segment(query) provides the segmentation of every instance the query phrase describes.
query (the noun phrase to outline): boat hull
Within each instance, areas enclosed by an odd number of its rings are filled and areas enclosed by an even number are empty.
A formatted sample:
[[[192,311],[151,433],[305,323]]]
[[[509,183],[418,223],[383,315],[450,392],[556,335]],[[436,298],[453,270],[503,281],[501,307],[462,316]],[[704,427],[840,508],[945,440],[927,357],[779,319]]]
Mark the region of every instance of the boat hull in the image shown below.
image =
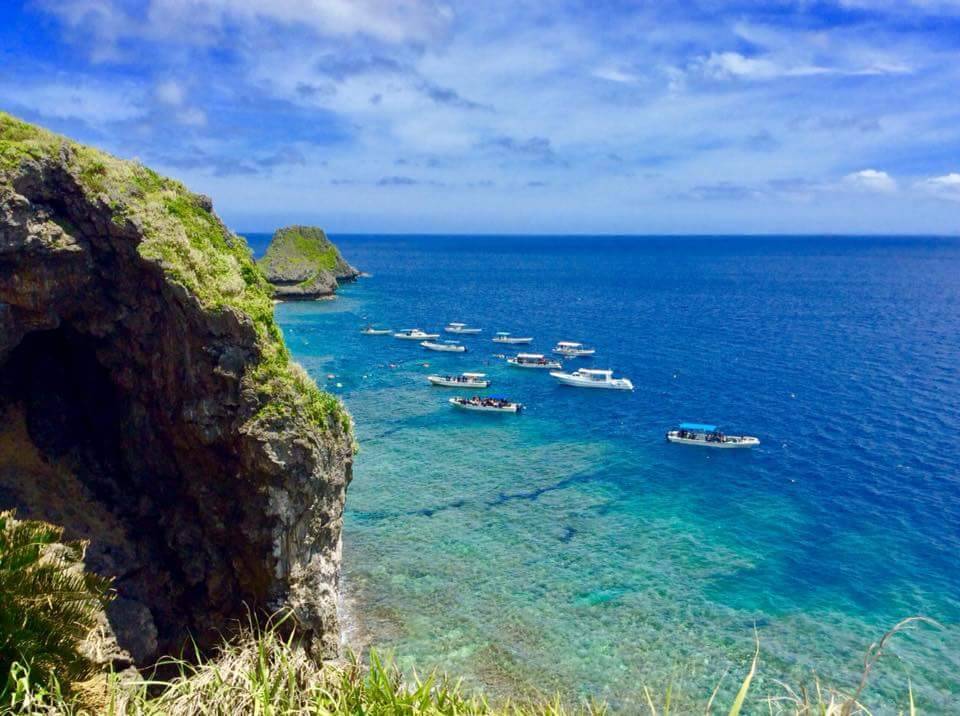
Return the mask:
[[[439,344],[435,344],[424,341],[419,344],[425,349],[439,352],[462,353],[466,352],[466,347],[461,345],[451,346]]]
[[[666,439],[671,443],[719,449],[742,449],[756,447],[761,443],[758,438],[750,436],[729,436],[722,442],[710,441],[687,438],[682,438],[672,432],[666,434]]]
[[[610,382],[586,380],[567,374],[551,372],[551,376],[558,380],[563,385],[573,387],[598,389],[621,390],[634,390],[632,382],[627,379],[614,379]]]
[[[385,336],[391,334],[391,330],[365,330],[361,331],[361,335],[374,336]]]
[[[441,376],[428,376],[427,379],[432,385],[440,387],[460,388],[465,389],[484,389],[489,387],[491,383],[489,380],[484,380],[468,382],[464,381],[454,381],[448,380]]]
[[[566,358],[589,357],[595,356],[596,350],[574,351],[566,351],[553,349],[552,353],[562,356]]]
[[[483,329],[475,328],[460,329],[456,329],[444,328],[446,333],[461,335],[473,335],[481,333]]]
[[[425,334],[417,335],[413,336],[404,334],[398,334],[394,333],[393,337],[400,340],[421,341],[434,339],[439,338],[439,334]]]
[[[540,364],[520,363],[513,359],[507,359],[508,364],[514,367],[526,369],[555,370],[562,368],[561,364],[556,362],[552,362],[544,364]]]
[[[449,401],[454,407],[462,410],[474,412],[495,413],[505,414],[510,413],[518,413],[522,410],[522,405],[514,403],[504,407],[498,407],[478,405],[460,402],[452,398]]]
[[[519,337],[517,338],[509,338],[505,339],[497,338],[493,338],[492,342],[509,345],[525,345],[533,342],[533,337]]]

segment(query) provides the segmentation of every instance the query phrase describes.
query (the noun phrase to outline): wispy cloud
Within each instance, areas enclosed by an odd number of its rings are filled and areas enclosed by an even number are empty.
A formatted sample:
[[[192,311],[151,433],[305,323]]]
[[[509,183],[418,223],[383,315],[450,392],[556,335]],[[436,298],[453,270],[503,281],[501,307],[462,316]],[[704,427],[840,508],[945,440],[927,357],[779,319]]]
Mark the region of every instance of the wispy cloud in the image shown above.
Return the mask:
[[[866,76],[910,73],[910,68],[904,64],[878,63],[852,67],[829,66],[816,64],[796,64],[766,57],[748,57],[736,52],[713,52],[693,63],[692,68],[713,79],[722,79],[771,80],[783,78],[799,78],[823,76]]]
[[[446,105],[462,109],[477,110],[491,110],[491,107],[469,100],[461,96],[456,90],[446,87],[442,87],[429,82],[423,82],[419,85],[421,90],[428,97],[437,104]]]
[[[887,172],[873,169],[866,169],[848,174],[844,177],[844,181],[850,186],[860,190],[882,194],[890,194],[897,191],[897,183]]]
[[[348,229],[405,216],[426,222],[421,228],[494,230],[537,221],[539,230],[711,230],[712,223],[761,230],[770,215],[800,231],[805,225],[910,230],[912,223],[954,230],[955,162],[960,146],[957,104],[944,89],[960,83],[960,3],[955,0],[869,0],[786,1],[770,6],[697,0],[679,7],[655,3],[587,3],[559,0],[547,14],[538,4],[493,0],[480,4],[457,0],[276,0],[35,0],[13,5],[10,14],[35,30],[5,54],[0,93],[3,107],[123,153],[141,155],[213,195],[227,215],[255,216],[260,205],[331,214]],[[950,201],[923,201],[924,216],[908,209],[926,196]]]
[[[0,84],[0,100],[9,108],[24,108],[44,117],[65,120],[76,120],[94,126],[102,126],[109,123],[123,122],[143,117],[146,113],[144,96],[140,88],[130,83],[120,85],[82,79],[78,82],[48,82],[26,83],[22,79],[10,84]]]
[[[960,201],[960,173],[953,172],[942,176],[932,177],[921,181],[918,185],[920,189],[936,197],[952,201]]]
[[[530,160],[547,163],[558,163],[560,160],[553,147],[550,139],[542,136],[534,136],[522,139],[510,136],[497,136],[481,141],[480,146],[485,149]]]
[[[395,186],[413,186],[419,183],[417,180],[411,177],[407,176],[393,175],[395,176],[387,176],[382,178],[377,181],[377,185],[382,187]]]

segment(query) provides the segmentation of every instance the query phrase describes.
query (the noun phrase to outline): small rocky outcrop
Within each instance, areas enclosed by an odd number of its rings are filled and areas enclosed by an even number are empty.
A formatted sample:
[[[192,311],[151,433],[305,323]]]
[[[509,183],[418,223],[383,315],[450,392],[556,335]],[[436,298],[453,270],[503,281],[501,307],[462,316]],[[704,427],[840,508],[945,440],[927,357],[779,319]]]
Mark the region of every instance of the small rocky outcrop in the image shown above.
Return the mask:
[[[205,649],[253,612],[291,607],[302,632],[317,655],[333,656],[340,641],[336,610],[343,506],[352,466],[351,419],[337,400],[324,392],[290,358],[273,317],[272,292],[242,239],[228,231],[212,211],[210,201],[138,164],[121,161],[0,113],[0,509],[16,508],[19,515],[65,526],[67,538],[89,540],[86,567],[114,579],[117,596],[107,613],[112,634],[128,659],[142,665],[165,653],[178,653],[189,637]]]
[[[328,239],[323,229],[306,226],[288,226],[276,231],[267,250],[258,263],[274,290],[274,297],[283,300],[313,300],[330,297],[335,293],[339,282],[355,280],[361,273],[344,260],[336,246]]]

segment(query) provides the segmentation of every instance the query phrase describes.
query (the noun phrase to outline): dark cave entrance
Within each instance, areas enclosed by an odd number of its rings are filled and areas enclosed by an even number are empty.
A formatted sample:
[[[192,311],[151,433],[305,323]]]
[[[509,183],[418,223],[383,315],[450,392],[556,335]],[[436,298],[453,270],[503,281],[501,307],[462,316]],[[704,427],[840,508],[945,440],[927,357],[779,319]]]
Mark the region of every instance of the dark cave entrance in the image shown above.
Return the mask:
[[[97,475],[116,474],[121,464],[118,448],[122,441],[119,427],[123,422],[127,411],[123,399],[96,357],[97,347],[95,341],[76,332],[66,325],[54,330],[29,333],[0,366],[0,402],[20,405],[30,441],[46,459],[67,459],[73,468],[82,473],[84,483],[96,491]]]
[[[135,515],[143,506],[139,490],[132,488],[133,477],[128,456],[132,403],[111,379],[108,370],[98,361],[99,341],[64,325],[56,329],[28,333],[0,365],[0,509],[14,508],[21,518],[40,519],[65,527],[65,538],[89,540],[85,561],[88,569],[113,578],[118,597],[107,607],[108,618],[119,643],[139,664],[154,657],[158,649],[157,625],[176,632],[181,630],[162,616],[173,614],[163,569],[158,569],[159,536],[157,519],[136,520]],[[129,665],[119,658],[117,666]]]

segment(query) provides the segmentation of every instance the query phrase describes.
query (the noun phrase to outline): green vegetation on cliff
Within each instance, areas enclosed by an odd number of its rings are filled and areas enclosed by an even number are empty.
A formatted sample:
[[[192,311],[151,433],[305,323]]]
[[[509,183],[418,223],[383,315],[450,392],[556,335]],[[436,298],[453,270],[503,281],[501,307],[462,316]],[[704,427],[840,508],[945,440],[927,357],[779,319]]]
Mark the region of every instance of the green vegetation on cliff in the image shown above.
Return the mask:
[[[121,160],[0,112],[0,192],[10,191],[24,162],[63,164],[89,199],[110,209],[113,223],[122,228],[128,221],[139,228],[143,238],[137,248],[142,257],[158,264],[170,279],[186,288],[207,310],[236,312],[252,320],[261,354],[260,364],[246,377],[250,388],[262,396],[261,418],[301,416],[325,428],[348,431],[352,428],[348,414],[336,398],[320,390],[298,365],[292,361],[273,316],[272,289],[256,265],[246,242],[224,226],[212,211],[209,199],[190,192],[182,183],[161,176],[137,162]]]
[[[270,278],[270,274],[283,275],[299,273],[311,275],[320,271],[332,272],[335,277],[348,277],[354,275],[355,271],[342,257],[338,249],[328,238],[323,230],[317,227],[295,225],[278,229],[274,234],[265,254],[258,264]]]
[[[84,570],[82,560],[86,544],[79,542],[62,542],[63,529],[41,522],[16,520],[13,511],[0,512],[0,710],[17,683],[25,677],[33,684],[47,684],[54,676],[71,681],[85,678],[92,673],[93,666],[81,649],[81,645],[96,625],[100,611],[109,598],[109,581]]]
[[[337,249],[329,240],[323,230],[316,227],[304,226],[292,226],[282,228],[276,231],[264,256],[258,263],[265,270],[284,271],[290,266],[304,267],[311,272],[322,270],[333,271],[344,268],[345,264]]]
[[[461,683],[435,671],[426,677],[406,677],[390,659],[384,660],[372,651],[366,665],[352,655],[343,663],[317,664],[302,647],[275,622],[262,629],[253,623],[236,641],[225,643],[215,658],[192,661],[168,657],[157,666],[173,678],[132,678],[128,675],[104,674],[66,690],[56,679],[46,684],[24,682],[6,704],[15,713],[136,715],[271,714],[290,716],[538,716],[597,716],[612,712],[662,716],[693,713],[738,715],[742,713],[787,714],[794,716],[869,716],[873,711],[860,700],[870,672],[891,637],[916,617],[899,624],[868,649],[861,684],[851,693],[840,693],[816,681],[813,689],[794,688],[779,681],[773,693],[759,693],[754,684],[759,670],[759,645],[752,661],[736,669],[736,694],[724,700],[715,693],[698,695],[680,694],[671,684],[660,690],[644,688],[645,703],[618,709],[590,701],[570,707],[559,696],[492,704],[482,694],[466,692]],[[909,684],[905,685],[901,715],[920,713]]]
[[[329,239],[321,228],[297,225],[281,228],[275,232],[265,254],[258,263],[266,278],[276,289],[275,295],[280,298],[307,299],[332,295],[335,291],[338,280],[351,280],[359,273],[343,259],[335,245]]]

